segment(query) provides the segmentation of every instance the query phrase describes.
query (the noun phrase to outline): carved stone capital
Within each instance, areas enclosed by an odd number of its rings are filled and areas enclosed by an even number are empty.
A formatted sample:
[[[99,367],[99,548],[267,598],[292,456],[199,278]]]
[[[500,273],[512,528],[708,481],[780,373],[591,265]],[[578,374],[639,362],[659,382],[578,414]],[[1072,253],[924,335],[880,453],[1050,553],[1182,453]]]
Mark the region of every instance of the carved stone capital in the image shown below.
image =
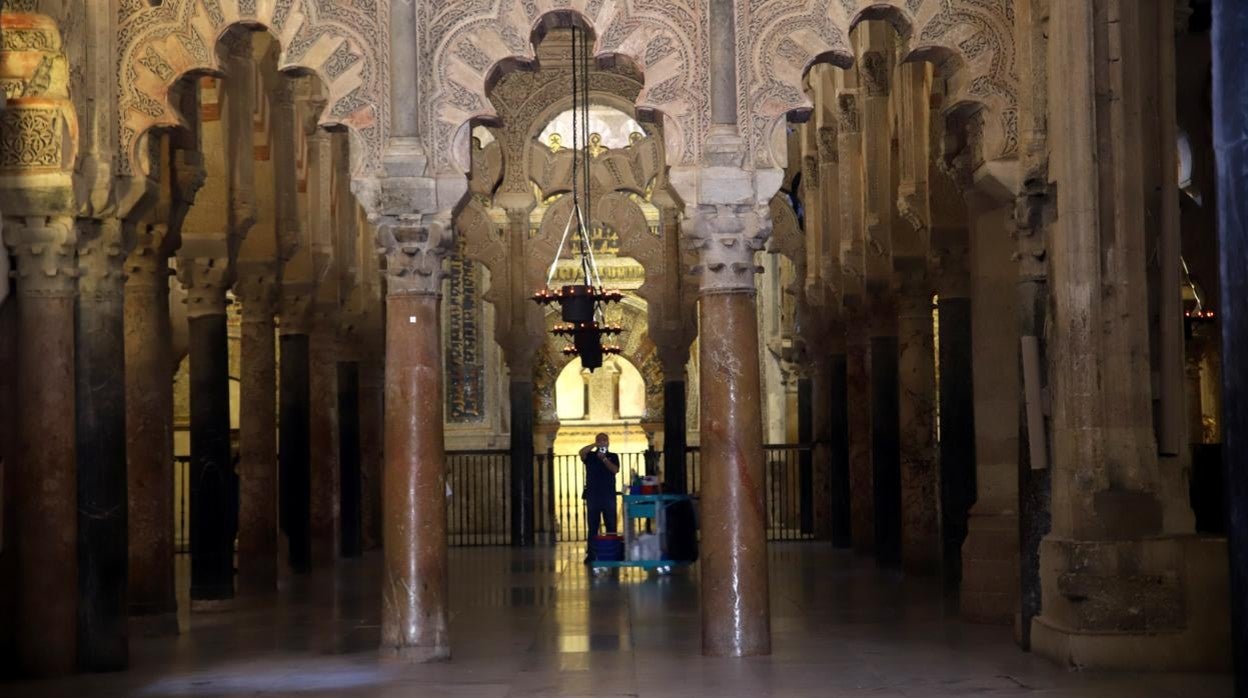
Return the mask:
[[[80,298],[96,300],[112,299],[120,301],[124,296],[125,274],[125,264],[131,241],[126,239],[122,222],[115,218],[102,219],[80,219],[76,220],[78,252],[78,290]]]
[[[181,257],[178,261],[178,277],[186,292],[187,315],[191,318],[203,316],[223,314],[226,312],[226,292],[231,284],[231,272],[229,260],[223,257]]]
[[[279,281],[276,266],[267,264],[240,264],[234,289],[235,295],[240,300],[242,322],[271,322],[278,309],[279,291]]]
[[[136,243],[126,260],[124,266],[127,286],[135,288],[146,287],[157,288],[167,288],[168,277],[173,273],[168,264],[172,249],[168,227],[162,224],[148,224],[138,226],[136,233]]]
[[[817,132],[817,149],[819,162],[822,164],[831,164],[839,162],[839,155],[838,142],[839,134],[837,129],[832,127],[820,127]]]
[[[958,244],[958,241],[938,241],[934,238],[931,260],[933,274],[937,293],[942,297],[953,298],[962,298],[969,297],[970,289],[970,256],[969,247],[965,244]]]
[[[755,253],[763,249],[771,230],[769,206],[716,204],[692,207],[686,229],[690,247],[697,252],[698,262],[694,268],[694,274],[700,277],[701,293],[728,292],[754,292],[754,275],[764,269],[755,263]]]
[[[292,334],[310,334],[312,330],[312,310],[314,302],[315,289],[312,284],[302,283],[282,284],[279,305],[279,333],[283,335]]]
[[[924,265],[916,264],[911,268],[897,272],[897,307],[899,317],[924,319],[930,325],[932,310],[932,281]]]
[[[886,97],[890,94],[891,62],[887,54],[881,51],[866,51],[862,56],[860,74],[866,93],[867,97]]]
[[[442,263],[453,248],[452,228],[448,215],[428,216],[418,219],[393,219],[383,221],[378,229],[379,252],[386,257],[387,296],[418,295],[429,295],[440,296],[442,289],[442,281],[446,276]]]
[[[75,247],[77,235],[73,219],[67,216],[50,218],[39,217],[9,218],[4,219],[3,240],[10,253],[16,260],[17,292],[19,296],[38,297],[72,297],[76,291]]]
[[[838,125],[839,133],[849,134],[861,133],[861,122],[858,103],[859,91],[855,89],[848,89],[841,92],[837,97],[838,115]]]
[[[173,165],[173,171],[175,186],[175,198],[186,205],[193,204],[198,192],[203,186],[207,177],[207,173],[202,153],[194,150],[184,150],[178,149],[175,154]]]
[[[930,212],[927,203],[927,188],[924,183],[915,181],[905,181],[900,183],[898,189],[897,210],[899,214],[914,230],[919,231],[928,229]]]

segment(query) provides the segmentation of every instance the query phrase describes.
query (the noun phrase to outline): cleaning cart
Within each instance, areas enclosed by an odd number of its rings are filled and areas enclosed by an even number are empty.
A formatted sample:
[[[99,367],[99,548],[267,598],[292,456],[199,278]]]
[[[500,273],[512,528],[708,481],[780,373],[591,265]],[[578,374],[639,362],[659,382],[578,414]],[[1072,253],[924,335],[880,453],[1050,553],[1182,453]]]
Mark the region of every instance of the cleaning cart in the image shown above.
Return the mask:
[[[690,564],[693,560],[676,560],[670,554],[670,543],[668,511],[674,506],[693,501],[689,495],[676,494],[647,493],[643,494],[627,494],[623,496],[623,559],[613,560],[597,559],[590,563],[594,573],[598,574],[612,568],[638,568],[654,570],[660,574],[668,574],[678,567]],[[642,530],[645,522],[649,523],[648,530]]]

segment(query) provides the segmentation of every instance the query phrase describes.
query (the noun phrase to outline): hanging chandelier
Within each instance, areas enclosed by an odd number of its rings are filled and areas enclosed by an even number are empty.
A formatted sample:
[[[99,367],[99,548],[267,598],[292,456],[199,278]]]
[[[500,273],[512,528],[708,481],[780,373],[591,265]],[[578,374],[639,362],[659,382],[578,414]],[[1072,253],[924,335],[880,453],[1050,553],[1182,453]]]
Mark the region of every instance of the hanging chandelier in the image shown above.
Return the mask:
[[[557,251],[551,264],[545,286],[533,295],[532,299],[540,305],[560,305],[562,322],[552,329],[552,334],[565,338],[568,342],[561,351],[568,356],[579,356],[583,367],[591,372],[602,365],[604,355],[621,353],[618,344],[603,344],[604,337],[617,336],[623,328],[605,323],[604,305],[622,300],[620,291],[606,290],[603,286],[590,241],[589,224],[592,215],[589,140],[589,40],[574,29],[572,33],[572,164],[571,211]],[[553,289],[551,285],[566,244],[579,263],[580,282]],[[568,237],[573,234],[575,238],[570,246]]]

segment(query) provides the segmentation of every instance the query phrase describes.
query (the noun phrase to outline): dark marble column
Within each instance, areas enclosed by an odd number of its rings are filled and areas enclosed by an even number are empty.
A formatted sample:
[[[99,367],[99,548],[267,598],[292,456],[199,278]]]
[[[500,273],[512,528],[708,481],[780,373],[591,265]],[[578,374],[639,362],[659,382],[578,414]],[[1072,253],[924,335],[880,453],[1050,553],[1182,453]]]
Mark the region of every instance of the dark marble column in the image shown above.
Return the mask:
[[[939,351],[940,453],[940,489],[942,526],[943,570],[947,591],[955,591],[961,578],[962,564],[961,550],[967,534],[968,513],[976,497],[975,445],[971,329],[971,303],[969,298],[941,294],[938,298]]]
[[[75,295],[74,262],[75,232],[72,218],[5,218],[4,239],[16,259],[17,351],[17,441],[12,469],[15,532],[5,537],[14,542],[17,559],[17,602],[16,631],[19,670],[30,676],[46,676],[72,673],[77,667],[77,627],[78,581],[76,458],[73,413],[76,402],[74,372]]]
[[[234,535],[238,525],[231,512],[231,492],[235,475],[231,452],[227,325],[225,309],[228,269],[227,260],[220,258],[183,258],[179,264],[180,276],[188,294],[191,436],[190,494],[191,596],[193,606],[208,609],[234,597]]]
[[[1248,315],[1238,303],[1248,296],[1248,281],[1242,271],[1248,266],[1248,181],[1242,175],[1248,167],[1248,144],[1242,136],[1248,129],[1248,93],[1243,88],[1242,68],[1248,57],[1248,45],[1242,40],[1248,30],[1248,5],[1232,0],[1214,0],[1213,42],[1214,124],[1215,148],[1218,155],[1218,190],[1223,364],[1224,461],[1226,472],[1231,580],[1233,652],[1238,696],[1248,695],[1248,398]]]
[[[386,356],[383,515],[384,566],[382,588],[381,653],[408,663],[450,658],[447,563],[446,476],[443,425],[443,372],[440,319],[441,267],[450,241],[448,225],[437,224],[428,226],[383,228],[380,238],[396,240],[387,251]]]
[[[686,385],[682,369],[679,380],[668,378],[665,372],[664,393],[664,438],[663,457],[664,487],[667,492],[678,493],[687,493],[689,486],[686,460],[687,440],[687,406]]]
[[[313,566],[331,566],[337,557],[339,464],[337,374],[337,345],[336,334],[337,308],[321,306],[314,311],[313,331],[309,339],[309,367],[310,423],[309,439],[311,478],[310,485],[310,532]]]
[[[870,364],[871,426],[871,458],[873,477],[875,544],[876,561],[880,566],[891,567],[900,565],[901,541],[901,484],[900,480],[898,343],[896,307],[892,298],[881,298],[879,303],[871,308]]]
[[[76,316],[75,387],[78,512],[78,665],[86,671],[124,670],[128,663],[127,565],[127,479],[125,415],[124,258],[120,221],[83,219],[77,222],[79,241],[79,290]]]
[[[510,487],[511,509],[511,543],[518,546],[532,546],[535,541],[534,529],[536,517],[533,434],[534,422],[534,388],[531,380],[511,380],[510,385],[511,440],[510,445],[511,468]],[[531,375],[532,371],[528,368],[527,372],[521,371],[520,375]]]
[[[240,501],[238,537],[239,588],[245,592],[261,594],[276,590],[278,561],[277,490],[277,408],[276,324],[277,280],[271,269],[248,269],[236,288],[242,304],[240,387],[240,473]]]
[[[908,574],[935,575],[940,569],[942,546],[940,528],[939,473],[936,439],[936,394],[932,291],[924,265],[924,269],[909,269],[901,274],[898,321],[899,333],[898,377],[899,383],[899,420],[901,523],[901,555],[903,568]]]
[[[832,354],[829,367],[828,395],[824,398],[829,401],[830,427],[829,455],[831,462],[831,535],[834,548],[848,548],[852,546],[849,453],[849,418],[847,354]]]
[[[876,547],[874,480],[872,465],[871,382],[871,356],[866,313],[851,307],[847,323],[846,381],[847,405],[852,406],[848,413],[847,426],[849,465],[851,531],[853,549],[859,554],[872,553]]]
[[[814,526],[813,495],[813,454],[811,450],[804,450],[799,453],[798,491],[799,525],[802,534],[812,534]],[[812,443],[812,429],[813,425],[812,414],[812,379],[807,375],[798,378],[797,399],[798,443],[808,446]]]
[[[16,534],[14,489],[17,437],[17,401],[16,387],[18,370],[17,353],[17,302],[11,295],[11,281],[6,278],[0,280],[0,295],[7,296],[0,300],[0,464],[0,519],[0,676],[17,675],[17,629],[16,558],[13,540]]]
[[[384,392],[383,388],[384,370],[381,360],[375,360],[370,357],[361,362],[359,404],[361,474],[362,486],[362,501],[361,510],[363,546],[365,550],[373,550],[381,547],[381,488]]]
[[[340,556],[349,558],[361,556],[363,549],[362,526],[362,492],[360,438],[360,364],[355,361],[344,361],[338,363],[338,409],[340,482],[339,486],[340,500]]]
[[[292,570],[298,573],[307,573],[311,568],[310,509],[310,448],[309,338],[298,310],[290,310],[284,306],[280,328],[279,409],[279,521],[286,538],[287,561]]]
[[[128,529],[129,540],[128,601],[131,615],[141,619],[144,632],[162,635],[177,633],[174,557],[173,384],[172,329],[170,320],[168,252],[163,245],[167,233],[162,226],[153,226],[142,233],[140,243],[127,259],[124,309],[127,453]]]

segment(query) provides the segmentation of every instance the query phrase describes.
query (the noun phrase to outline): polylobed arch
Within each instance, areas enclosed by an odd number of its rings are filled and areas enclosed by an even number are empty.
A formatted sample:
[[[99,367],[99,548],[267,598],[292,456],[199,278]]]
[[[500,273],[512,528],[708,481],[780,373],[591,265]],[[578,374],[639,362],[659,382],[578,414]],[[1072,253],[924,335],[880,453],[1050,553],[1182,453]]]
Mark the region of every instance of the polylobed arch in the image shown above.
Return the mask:
[[[699,135],[709,121],[708,93],[703,89],[708,79],[708,57],[704,49],[706,30],[701,4],[695,0],[672,0],[661,3],[630,0],[497,0],[465,8],[463,3],[445,2],[431,8],[422,5],[422,23],[431,47],[430,59],[423,67],[428,92],[423,117],[434,173],[463,174],[469,164],[458,149],[467,125],[479,120],[493,121],[497,116],[486,92],[497,78],[496,67],[517,62],[531,64],[536,58],[533,39],[550,23],[548,15],[558,15],[561,23],[582,26],[594,39],[593,54],[600,60],[624,57],[646,76],[646,83],[637,97],[636,108],[666,116],[664,132],[668,155],[678,162],[696,163],[701,147]]]
[[[738,26],[752,26],[746,92],[741,116],[750,115],[748,135],[756,165],[764,167],[785,167],[785,153],[777,150],[772,135],[789,113],[813,106],[803,89],[803,78],[813,63],[827,62],[845,69],[854,65],[854,53],[848,39],[851,30],[863,20],[889,21],[902,39],[902,61],[926,60],[938,63],[949,80],[950,90],[944,113],[983,109],[984,157],[989,160],[1014,158],[1018,153],[1017,84],[1013,38],[1013,9],[1009,0],[805,0],[789,3],[754,1],[751,8],[739,9]]]
[[[328,103],[321,117],[321,125],[348,128],[351,134],[352,174],[362,175],[381,171],[383,136],[388,131],[388,89],[386,42],[377,43],[376,36],[388,36],[384,4],[321,3],[314,0],[165,0],[159,5],[138,9],[122,19],[119,28],[118,94],[120,116],[118,126],[119,170],[122,174],[145,175],[150,167],[142,143],[151,129],[181,125],[184,118],[170,101],[170,89],[184,75],[222,73],[214,46],[232,27],[262,28],[270,32],[281,47],[279,71],[315,73],[328,91]]]

